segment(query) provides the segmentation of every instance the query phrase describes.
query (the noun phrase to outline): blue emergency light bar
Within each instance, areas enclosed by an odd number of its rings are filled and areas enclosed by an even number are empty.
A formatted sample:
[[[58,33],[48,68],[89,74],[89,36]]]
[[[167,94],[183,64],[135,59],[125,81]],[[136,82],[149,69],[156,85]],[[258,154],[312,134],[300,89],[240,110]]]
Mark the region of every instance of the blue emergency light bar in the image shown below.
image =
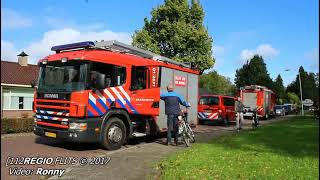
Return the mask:
[[[68,44],[56,46],[54,46],[50,49],[53,51],[56,51],[57,53],[61,51],[75,49],[83,48],[87,48],[95,46],[95,43],[91,41],[84,41],[86,42],[81,42]]]

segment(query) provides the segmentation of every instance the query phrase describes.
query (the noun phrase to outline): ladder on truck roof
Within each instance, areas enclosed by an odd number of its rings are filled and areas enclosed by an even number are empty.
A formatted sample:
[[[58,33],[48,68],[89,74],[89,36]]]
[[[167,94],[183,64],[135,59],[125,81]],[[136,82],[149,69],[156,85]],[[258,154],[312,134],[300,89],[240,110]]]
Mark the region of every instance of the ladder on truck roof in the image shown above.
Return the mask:
[[[248,85],[250,86],[246,86],[242,88],[239,89],[244,90],[249,90],[247,89],[254,90],[261,90],[273,92],[272,90],[267,88],[267,87],[259,85]]]
[[[264,86],[256,85],[249,85],[242,88],[243,89],[253,89],[254,90],[259,89],[263,90],[261,89],[268,89]]]
[[[56,53],[58,53],[64,51],[68,51],[78,49],[92,48],[108,50],[118,52],[131,54],[145,58],[151,59],[156,61],[160,61],[188,68],[192,68],[190,63],[185,63],[179,62],[163,56],[150,52],[150,51],[135,47],[115,40],[105,41],[101,40],[103,41],[98,42],[98,41],[93,42],[91,41],[82,42],[69,44],[57,46],[53,46],[51,49],[52,51],[56,51]]]

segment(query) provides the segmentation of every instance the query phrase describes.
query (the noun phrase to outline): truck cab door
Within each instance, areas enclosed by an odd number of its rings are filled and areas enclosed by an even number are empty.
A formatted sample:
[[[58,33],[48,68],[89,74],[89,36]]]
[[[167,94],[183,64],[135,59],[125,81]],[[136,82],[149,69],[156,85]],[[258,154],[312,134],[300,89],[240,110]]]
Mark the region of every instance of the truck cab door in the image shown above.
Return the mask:
[[[131,105],[135,107],[136,114],[145,115],[159,115],[160,90],[158,86],[158,67],[151,66],[132,66],[131,73],[131,83],[130,87],[131,95]]]

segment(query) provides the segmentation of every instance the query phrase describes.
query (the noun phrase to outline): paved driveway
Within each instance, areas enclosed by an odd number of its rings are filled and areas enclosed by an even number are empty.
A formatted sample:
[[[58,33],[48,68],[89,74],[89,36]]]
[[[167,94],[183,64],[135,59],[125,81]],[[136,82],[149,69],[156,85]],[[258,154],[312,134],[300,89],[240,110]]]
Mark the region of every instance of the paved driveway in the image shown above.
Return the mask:
[[[184,144],[177,146],[167,146],[163,145],[165,138],[162,138],[150,143],[141,142],[135,145],[130,145],[124,146],[120,149],[115,151],[107,151],[102,149],[96,144],[72,144],[55,140],[36,136],[31,133],[23,136],[11,136],[2,137],[1,142],[1,179],[46,179],[51,176],[9,176],[9,168],[17,167],[12,165],[7,167],[5,164],[8,157],[16,157],[20,156],[29,157],[45,156],[54,157],[62,156],[63,157],[75,157],[79,158],[84,157],[101,157],[110,158],[110,161],[104,165],[88,165],[82,166],[78,165],[68,166],[62,165],[50,166],[52,165],[42,166],[43,168],[54,169],[60,168],[65,170],[61,179],[142,179],[158,177],[156,169],[154,168],[157,162],[172,153],[176,152],[185,148]],[[204,142],[210,139],[218,137],[227,133],[236,133],[233,126],[227,127],[212,125],[200,125],[195,128],[197,142]],[[23,166],[17,166],[29,169],[37,169],[39,166],[25,165]],[[261,121],[263,124],[273,122],[281,119],[277,119],[275,120]],[[250,120],[245,121],[246,128],[249,128]],[[57,176],[54,176],[49,179],[57,179]]]

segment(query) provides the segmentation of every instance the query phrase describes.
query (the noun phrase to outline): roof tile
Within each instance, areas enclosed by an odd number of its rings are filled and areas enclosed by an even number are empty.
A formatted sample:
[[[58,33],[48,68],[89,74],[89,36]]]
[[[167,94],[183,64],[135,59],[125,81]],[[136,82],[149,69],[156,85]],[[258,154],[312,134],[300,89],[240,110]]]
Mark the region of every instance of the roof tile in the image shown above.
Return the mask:
[[[29,65],[27,66],[21,66],[16,62],[10,62],[1,60],[1,83],[12,84],[26,85],[30,85],[30,84],[33,79],[36,83],[38,77],[39,67],[36,65],[27,64]]]

